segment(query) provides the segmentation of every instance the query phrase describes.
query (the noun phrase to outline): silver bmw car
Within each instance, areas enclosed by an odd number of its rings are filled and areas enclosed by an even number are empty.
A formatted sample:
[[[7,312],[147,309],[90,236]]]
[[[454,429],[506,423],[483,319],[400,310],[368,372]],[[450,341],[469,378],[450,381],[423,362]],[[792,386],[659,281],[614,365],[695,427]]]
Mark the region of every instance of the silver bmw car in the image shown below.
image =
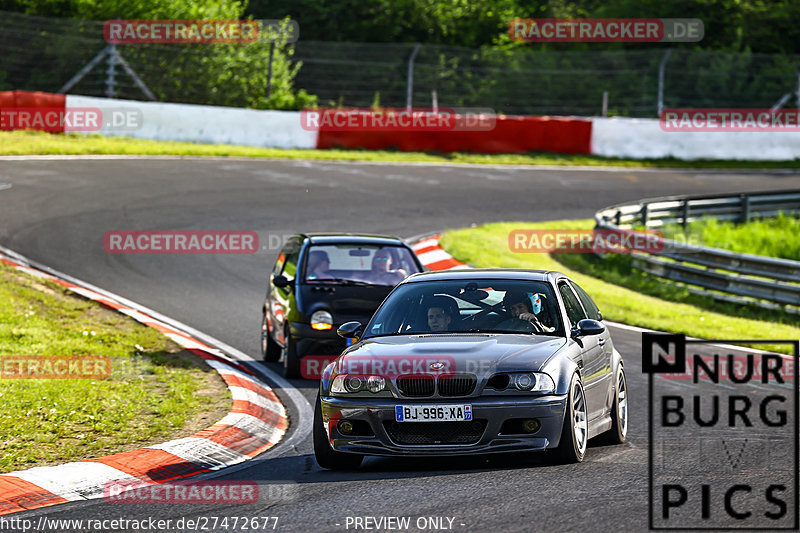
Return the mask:
[[[582,462],[590,438],[601,435],[613,444],[625,442],[628,426],[628,395],[622,358],[614,347],[599,310],[588,294],[567,276],[554,271],[500,269],[464,270],[413,274],[394,289],[368,323],[349,322],[339,327],[338,334],[353,343],[323,373],[315,406],[314,446],[317,463],[330,469],[355,469],[366,455],[433,456],[525,451],[549,451],[561,462]]]

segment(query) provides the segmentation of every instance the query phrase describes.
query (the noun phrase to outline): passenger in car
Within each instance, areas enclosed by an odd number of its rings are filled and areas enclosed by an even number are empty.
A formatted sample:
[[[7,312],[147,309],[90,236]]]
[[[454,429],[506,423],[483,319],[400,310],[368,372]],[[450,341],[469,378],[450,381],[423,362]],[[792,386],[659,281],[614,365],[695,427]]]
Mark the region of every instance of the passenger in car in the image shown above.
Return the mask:
[[[555,328],[545,326],[531,307],[531,297],[526,293],[520,293],[512,291],[508,291],[504,296],[503,301],[503,306],[508,314],[508,318],[496,327],[503,329],[507,328],[516,329],[521,321],[529,322],[542,332],[552,332]]]
[[[406,271],[398,267],[399,262],[392,250],[383,248],[375,252],[372,261],[372,266],[369,281],[375,283],[383,285],[396,285],[405,279],[409,275]]]

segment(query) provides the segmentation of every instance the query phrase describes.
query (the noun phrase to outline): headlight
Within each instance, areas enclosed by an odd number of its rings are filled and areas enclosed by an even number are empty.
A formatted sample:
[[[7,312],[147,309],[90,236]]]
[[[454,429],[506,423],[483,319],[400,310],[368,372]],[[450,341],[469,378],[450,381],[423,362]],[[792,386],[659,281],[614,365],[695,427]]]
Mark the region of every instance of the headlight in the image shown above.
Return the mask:
[[[542,392],[554,392],[555,385],[552,379],[548,374],[535,372],[527,372],[523,373],[515,373],[509,374],[510,381],[510,385],[521,391]]]
[[[379,376],[370,376],[367,381],[367,389],[371,392],[376,393],[384,390],[386,382],[384,378]]]
[[[383,391],[386,387],[386,381],[383,377],[374,375],[366,377],[354,375],[340,374],[334,378],[331,387],[331,392],[339,394],[353,393],[365,391],[369,391],[373,393],[377,393]]]
[[[311,315],[311,327],[316,330],[328,330],[332,329],[333,323],[333,319],[331,313],[327,311],[323,310],[318,310]]]

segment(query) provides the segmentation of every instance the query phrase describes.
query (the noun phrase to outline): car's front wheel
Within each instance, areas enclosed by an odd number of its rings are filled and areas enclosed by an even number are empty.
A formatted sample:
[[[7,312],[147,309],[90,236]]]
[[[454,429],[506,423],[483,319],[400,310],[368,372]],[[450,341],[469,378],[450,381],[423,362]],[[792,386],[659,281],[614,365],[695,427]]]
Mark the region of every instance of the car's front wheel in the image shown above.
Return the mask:
[[[583,461],[587,447],[588,437],[588,421],[586,401],[583,385],[578,375],[574,373],[570,382],[565,415],[562,427],[561,439],[556,453],[561,462],[568,463],[575,463]]]
[[[363,459],[362,455],[339,452],[334,450],[330,444],[323,423],[320,399],[318,394],[315,404],[313,434],[313,441],[315,457],[318,464],[323,468],[335,470],[349,470],[356,469],[361,463]]]
[[[301,362],[297,349],[297,340],[293,338],[287,328],[285,339],[286,344],[283,350],[283,357],[284,377],[291,379],[292,378],[301,378],[300,366]]]
[[[280,359],[281,351],[281,347],[274,340],[269,332],[266,313],[265,312],[262,319],[261,334],[261,348],[263,360],[266,362],[276,362]]]
[[[609,443],[614,444],[621,444],[626,441],[628,426],[628,395],[627,384],[622,364],[619,363],[615,383],[615,389],[614,402],[611,413],[612,422],[612,426],[606,435]]]

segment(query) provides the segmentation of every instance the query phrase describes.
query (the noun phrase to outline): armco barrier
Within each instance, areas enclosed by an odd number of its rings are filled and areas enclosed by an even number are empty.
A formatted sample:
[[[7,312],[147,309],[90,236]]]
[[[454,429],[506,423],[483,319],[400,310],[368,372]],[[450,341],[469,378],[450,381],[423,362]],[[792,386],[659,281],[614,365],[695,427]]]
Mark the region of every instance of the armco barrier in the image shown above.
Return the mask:
[[[637,253],[633,255],[633,267],[658,277],[688,285],[691,292],[709,295],[720,300],[794,312],[800,308],[800,262],[743,253],[664,240],[665,248],[671,250],[653,254]],[[681,224],[685,227],[689,222],[703,218],[713,218],[721,220],[746,222],[753,218],[774,217],[780,212],[797,215],[800,211],[800,190],[740,194],[669,197],[644,200],[634,204],[612,206],[595,213],[596,227],[605,229],[630,228],[637,226],[654,228],[669,224]]]
[[[405,151],[465,152],[488,153],[523,153],[536,151],[571,154],[589,154],[592,124],[590,119],[551,117],[509,117],[497,116],[495,128],[489,131],[376,131],[368,129],[335,131],[323,126],[319,132],[318,148],[359,148],[376,150],[383,149],[397,149]]]

